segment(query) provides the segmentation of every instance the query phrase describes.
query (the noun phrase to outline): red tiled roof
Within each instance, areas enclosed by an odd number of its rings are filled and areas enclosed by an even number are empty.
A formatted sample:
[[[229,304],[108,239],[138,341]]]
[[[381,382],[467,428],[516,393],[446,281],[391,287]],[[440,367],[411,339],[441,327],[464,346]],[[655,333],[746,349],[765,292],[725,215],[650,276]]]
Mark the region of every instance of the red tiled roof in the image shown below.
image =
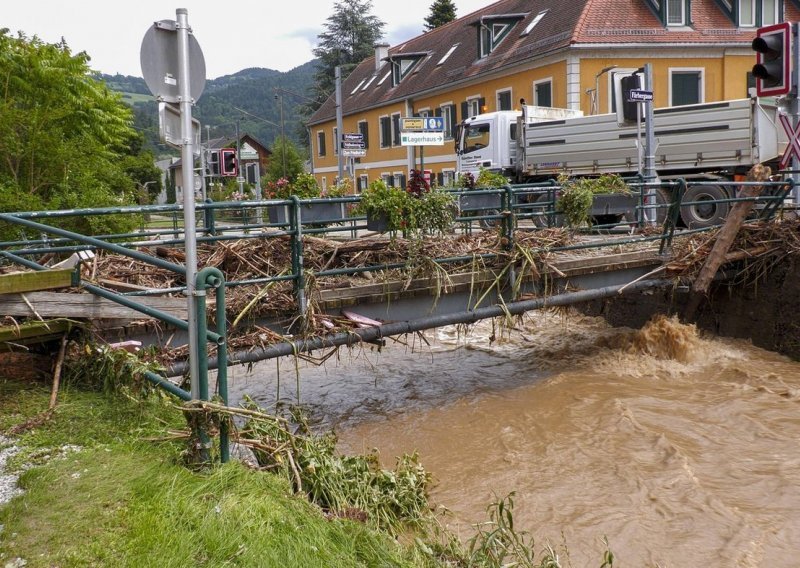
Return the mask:
[[[501,0],[389,49],[389,56],[430,53],[398,86],[392,86],[391,77],[378,84],[391,68],[385,63],[376,74],[374,56],[361,62],[345,80],[342,87],[343,115],[347,115],[441,89],[545,56],[573,45],[653,45],[671,47],[680,45],[717,44],[749,46],[755,33],[755,29],[737,29],[713,0],[691,0],[691,26],[677,28],[664,26],[643,0]],[[478,60],[478,24],[481,17],[502,14],[524,14],[523,18],[489,56]],[[331,120],[335,115],[335,101],[332,95],[309,120],[310,125]],[[799,8],[786,1],[786,17],[797,19]],[[528,34],[521,33],[543,10],[548,12]],[[444,64],[437,64],[455,44],[459,44]]]

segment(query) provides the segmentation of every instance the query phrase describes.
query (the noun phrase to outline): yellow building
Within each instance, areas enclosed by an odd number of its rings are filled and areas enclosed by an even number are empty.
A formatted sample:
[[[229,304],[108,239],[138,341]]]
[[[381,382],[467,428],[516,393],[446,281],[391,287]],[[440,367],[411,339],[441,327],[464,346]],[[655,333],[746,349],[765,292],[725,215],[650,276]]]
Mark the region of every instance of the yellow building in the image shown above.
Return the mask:
[[[410,169],[424,167],[441,186],[453,180],[455,169],[454,132],[458,120],[480,113],[518,108],[522,98],[529,104],[582,110],[586,114],[613,112],[613,76],[633,72],[649,62],[652,66],[655,107],[672,106],[744,98],[754,83],[750,71],[756,60],[751,45],[757,27],[800,18],[800,0],[502,0],[396,46],[376,45],[374,56],[360,63],[342,83],[342,134],[363,133],[366,154],[357,158],[341,158],[348,176],[350,164],[359,190],[375,179],[384,179],[391,185],[404,186]],[[309,120],[313,172],[322,188],[334,184],[339,172],[339,133],[337,128],[335,96],[331,96]],[[445,124],[444,146],[401,146],[400,117],[442,116]]]

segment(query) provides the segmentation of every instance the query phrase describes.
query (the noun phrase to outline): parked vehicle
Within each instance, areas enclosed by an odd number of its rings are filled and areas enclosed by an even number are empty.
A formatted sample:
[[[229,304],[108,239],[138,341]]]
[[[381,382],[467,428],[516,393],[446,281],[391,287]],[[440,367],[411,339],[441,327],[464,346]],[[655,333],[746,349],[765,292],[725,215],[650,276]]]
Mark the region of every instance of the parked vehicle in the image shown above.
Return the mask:
[[[500,111],[469,117],[459,125],[456,137],[457,168],[459,174],[470,172],[476,176],[481,168],[500,172],[513,183],[527,183],[553,179],[563,173],[576,177],[606,174],[636,175],[640,167],[639,135],[636,124],[622,123],[616,114],[584,116],[578,111],[524,105],[521,111]],[[788,141],[777,120],[778,109],[771,100],[753,98],[684,106],[654,109],[655,167],[658,177],[663,180],[679,178],[719,182],[689,187],[683,202],[697,202],[680,208],[682,221],[687,227],[704,227],[717,223],[727,215],[732,203],[718,201],[735,197],[733,189],[725,183],[742,180],[753,165],[761,163],[775,167]],[[672,196],[659,189],[655,198],[659,204],[668,202]]]

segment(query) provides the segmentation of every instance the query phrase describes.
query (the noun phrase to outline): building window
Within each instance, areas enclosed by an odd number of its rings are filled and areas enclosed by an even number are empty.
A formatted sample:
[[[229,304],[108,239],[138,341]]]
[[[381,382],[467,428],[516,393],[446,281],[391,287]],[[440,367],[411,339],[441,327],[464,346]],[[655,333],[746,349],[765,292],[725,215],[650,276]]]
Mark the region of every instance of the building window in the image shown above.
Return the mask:
[[[481,113],[481,98],[473,98],[467,100],[467,111],[466,116],[475,116]]]
[[[681,26],[686,25],[686,0],[666,0],[666,6],[667,10],[666,19],[667,26]]]
[[[678,106],[696,104],[702,103],[704,98],[703,87],[703,74],[702,70],[690,69],[670,69],[670,106]]]
[[[483,16],[477,24],[478,28],[479,42],[479,58],[485,57],[492,53],[507,36],[516,23],[525,17],[527,14],[509,14],[505,15]]]
[[[380,148],[386,148],[391,147],[392,139],[391,125],[391,121],[390,117],[386,116],[382,116],[379,120],[380,128]]]
[[[393,178],[393,183],[394,187],[403,188],[405,188],[405,175],[401,173],[394,173]]]
[[[739,0],[739,7],[738,14],[739,26],[744,27],[752,27],[756,25],[756,8],[755,4],[756,0]]]
[[[362,136],[364,147],[366,150],[369,146],[368,125],[368,121],[359,121],[358,126],[358,131]]]
[[[412,54],[405,54],[401,57],[394,57],[390,60],[392,72],[392,82],[393,86],[397,86],[405,77],[412,73],[416,66],[427,57],[427,53],[416,53]]]
[[[763,26],[775,24],[781,21],[779,13],[779,0],[762,0],[761,25]]]
[[[547,80],[534,81],[533,86],[533,101],[536,106],[553,107],[552,84],[552,79],[545,79]]]
[[[381,176],[382,181],[389,187],[393,187],[394,181],[394,177],[391,175],[387,173],[382,173]]]
[[[503,91],[499,91],[497,94],[497,105],[496,107],[498,111],[505,111],[512,110],[512,94],[511,90],[507,90]]]
[[[396,113],[391,116],[391,146],[398,146],[401,144],[400,125],[400,113]]]
[[[360,193],[365,190],[368,186],[369,183],[367,174],[361,174],[358,179],[357,189],[358,193]]]
[[[333,155],[338,157],[339,152],[339,148],[340,144],[338,132],[338,127],[333,127],[332,137]]]
[[[444,135],[445,139],[453,139],[455,130],[456,116],[454,104],[446,104],[435,110],[435,115],[443,117],[444,129]]]
[[[317,131],[317,142],[318,156],[323,157],[326,155],[325,135],[323,131]]]
[[[455,181],[455,174],[454,170],[442,170],[442,186],[447,187],[454,185]]]

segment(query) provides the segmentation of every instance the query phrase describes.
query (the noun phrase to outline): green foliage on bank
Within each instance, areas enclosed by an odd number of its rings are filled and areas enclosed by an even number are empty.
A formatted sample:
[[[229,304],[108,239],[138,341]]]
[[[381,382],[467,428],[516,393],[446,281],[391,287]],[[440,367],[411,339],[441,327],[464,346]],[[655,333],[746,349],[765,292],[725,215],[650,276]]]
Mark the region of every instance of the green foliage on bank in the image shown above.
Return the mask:
[[[142,151],[142,139],[132,126],[133,115],[121,97],[92,76],[86,53],[73,54],[65,42],[50,44],[23,35],[13,36],[0,29],[0,81],[4,86],[0,104],[0,205],[2,212],[117,206],[138,203],[138,194],[149,180],[148,190],[160,190],[160,171],[154,166],[152,154]],[[59,223],[64,227],[84,233],[125,232],[135,226],[137,219],[117,217],[101,219],[86,216]],[[2,226],[0,237],[12,239],[24,234],[17,228]]]

